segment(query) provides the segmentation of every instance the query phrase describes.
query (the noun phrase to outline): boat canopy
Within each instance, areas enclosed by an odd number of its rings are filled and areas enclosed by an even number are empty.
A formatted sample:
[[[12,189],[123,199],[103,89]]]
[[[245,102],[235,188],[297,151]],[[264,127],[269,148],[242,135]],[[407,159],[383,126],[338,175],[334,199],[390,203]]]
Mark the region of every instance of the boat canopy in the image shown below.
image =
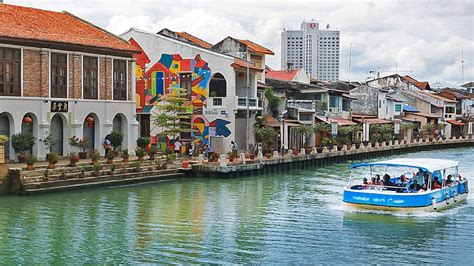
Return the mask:
[[[428,172],[432,173],[436,171],[454,167],[458,167],[458,163],[457,161],[441,159],[421,158],[406,158],[402,159],[396,159],[374,162],[366,163],[362,163],[351,165],[351,168],[356,168],[370,166],[381,166],[402,167],[407,167],[418,168]]]

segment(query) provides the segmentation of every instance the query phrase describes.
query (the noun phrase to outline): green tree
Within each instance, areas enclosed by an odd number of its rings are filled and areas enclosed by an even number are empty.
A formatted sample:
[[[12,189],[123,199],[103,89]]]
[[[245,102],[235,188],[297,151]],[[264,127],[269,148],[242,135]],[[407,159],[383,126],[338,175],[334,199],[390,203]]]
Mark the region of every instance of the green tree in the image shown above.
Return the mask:
[[[272,127],[267,125],[262,125],[264,126],[259,126],[254,128],[254,131],[257,142],[262,142],[263,144],[263,148],[265,153],[270,151],[269,150],[270,146],[274,144],[278,135],[277,131]]]
[[[161,133],[163,135],[167,135],[175,137],[181,133],[187,133],[191,132],[191,126],[189,120],[191,119],[192,111],[192,105],[190,104],[189,97],[187,90],[183,89],[178,89],[168,94],[162,95],[158,100],[157,110],[160,111],[153,114],[153,121],[154,125],[159,127],[163,129]]]
[[[275,117],[279,115],[279,108],[280,98],[274,94],[273,88],[271,87],[270,87],[265,90],[265,97],[268,103],[268,107],[267,105],[270,114]]]

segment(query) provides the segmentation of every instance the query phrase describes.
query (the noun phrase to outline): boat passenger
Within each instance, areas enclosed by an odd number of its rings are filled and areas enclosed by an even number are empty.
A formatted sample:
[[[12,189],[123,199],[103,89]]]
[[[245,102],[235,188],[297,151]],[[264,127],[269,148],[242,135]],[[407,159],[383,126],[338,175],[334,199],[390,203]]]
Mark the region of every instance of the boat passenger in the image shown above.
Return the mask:
[[[464,180],[464,179],[459,173],[458,175],[458,179],[460,182]]]
[[[382,182],[379,174],[377,174],[376,177],[376,184],[378,185],[382,185]]]
[[[448,175],[445,183],[446,183],[447,186],[449,186],[453,183],[452,176],[453,175]]]
[[[391,183],[390,176],[391,175],[385,174],[383,177],[383,184],[386,186],[395,186],[395,185],[392,181]]]
[[[363,185],[368,185],[368,179],[367,178],[363,178]]]
[[[405,178],[406,177],[402,174],[399,179],[399,180],[396,181],[396,185],[398,186],[402,186],[406,185]]]
[[[441,189],[442,188],[438,181],[437,177],[436,176],[433,180],[433,183],[431,187],[432,190],[439,189]]]
[[[369,184],[373,185],[377,185],[376,180],[376,178],[374,177],[371,178],[371,183]]]
[[[422,189],[421,185],[417,183],[419,182],[415,179],[414,179],[412,184],[409,187],[409,189],[413,192],[420,191],[418,190]]]

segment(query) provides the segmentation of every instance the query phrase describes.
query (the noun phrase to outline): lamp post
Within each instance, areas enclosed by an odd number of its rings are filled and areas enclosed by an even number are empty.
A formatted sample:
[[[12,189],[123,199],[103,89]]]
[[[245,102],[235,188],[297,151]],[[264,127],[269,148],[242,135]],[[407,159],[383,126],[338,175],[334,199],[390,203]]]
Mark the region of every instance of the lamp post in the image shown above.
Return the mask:
[[[286,110],[282,112],[278,115],[278,120],[282,122],[281,137],[281,154],[283,155],[285,151],[285,131],[284,116],[288,111]]]

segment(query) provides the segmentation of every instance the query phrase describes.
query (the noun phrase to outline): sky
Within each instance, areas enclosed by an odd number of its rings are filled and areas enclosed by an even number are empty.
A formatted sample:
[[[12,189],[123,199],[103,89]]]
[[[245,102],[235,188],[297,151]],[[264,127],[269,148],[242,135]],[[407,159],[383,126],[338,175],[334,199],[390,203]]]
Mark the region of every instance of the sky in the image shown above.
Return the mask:
[[[363,81],[374,76],[373,71],[380,72],[380,76],[394,74],[409,75],[419,80],[426,80],[430,82],[442,81],[460,85],[462,81],[462,59],[464,59],[464,82],[474,81],[474,0],[380,0],[376,1],[280,0],[153,0],[53,0],[4,0],[5,3],[21,5],[59,11],[68,11],[103,28],[118,35],[133,27],[152,32],[157,32],[165,27],[174,31],[185,31],[212,43],[216,43],[228,36],[252,40],[274,51],[276,55],[267,57],[267,64],[274,69],[281,69],[281,33],[283,29],[299,29],[302,20],[316,19],[322,27],[329,24],[331,28],[340,30],[340,80],[349,80],[349,59],[352,61],[351,76],[353,81]]]

